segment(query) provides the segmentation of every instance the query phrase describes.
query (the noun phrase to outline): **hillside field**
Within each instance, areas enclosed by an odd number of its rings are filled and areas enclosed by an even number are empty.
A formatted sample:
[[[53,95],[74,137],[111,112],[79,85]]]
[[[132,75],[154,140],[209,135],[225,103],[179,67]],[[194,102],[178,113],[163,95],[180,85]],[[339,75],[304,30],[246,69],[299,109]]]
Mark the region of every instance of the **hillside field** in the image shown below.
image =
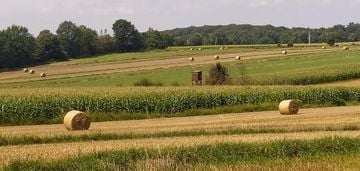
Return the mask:
[[[34,75],[24,73],[22,69],[0,72],[0,170],[248,170],[360,170],[360,150],[360,44],[347,43],[334,47],[321,48],[326,44],[296,44],[293,48],[278,47],[274,45],[178,47],[173,47],[163,50],[137,53],[115,54],[52,63],[28,68],[37,71]],[[219,62],[228,69],[231,79],[230,85],[220,86],[191,86],[191,71],[202,70],[206,80],[209,66]],[[62,123],[65,114],[71,110],[82,110],[90,116],[92,122],[89,131],[67,131]],[[282,115],[277,111],[279,102],[287,99],[296,99],[301,105],[298,115]],[[150,87],[134,86],[135,83],[145,79],[156,84]],[[40,78],[39,73],[46,73],[48,77]],[[350,50],[344,50],[342,46],[350,46]],[[220,55],[219,61],[214,59],[214,55]],[[235,56],[240,56],[242,60],[236,60]],[[289,54],[281,54],[285,49]],[[194,57],[195,61],[190,61],[189,57]]]

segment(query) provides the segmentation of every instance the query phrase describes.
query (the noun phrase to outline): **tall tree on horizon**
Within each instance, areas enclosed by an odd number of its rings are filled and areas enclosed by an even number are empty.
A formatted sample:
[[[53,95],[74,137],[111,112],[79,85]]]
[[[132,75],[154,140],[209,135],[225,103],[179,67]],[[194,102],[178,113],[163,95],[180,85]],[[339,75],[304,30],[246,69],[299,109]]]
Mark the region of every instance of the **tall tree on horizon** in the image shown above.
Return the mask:
[[[128,52],[137,51],[143,49],[143,45],[142,43],[140,34],[134,25],[133,25],[128,21],[123,19],[119,19],[114,23],[112,28],[114,33],[114,37],[116,44],[116,48],[118,52]]]
[[[60,47],[60,42],[57,36],[56,35],[51,33],[50,30],[45,30],[41,31],[36,39],[36,46],[35,57],[37,60],[42,62],[50,60],[63,60],[65,57]]]
[[[18,67],[34,63],[34,58],[33,54],[35,49],[35,38],[29,33],[27,28],[21,26],[13,25],[1,32],[0,37],[0,68],[11,68]]]
[[[65,21],[61,23],[56,31],[57,34],[59,39],[61,48],[66,56],[67,57],[76,57],[80,55],[79,50],[79,44],[77,38],[78,30],[76,24],[70,21]]]

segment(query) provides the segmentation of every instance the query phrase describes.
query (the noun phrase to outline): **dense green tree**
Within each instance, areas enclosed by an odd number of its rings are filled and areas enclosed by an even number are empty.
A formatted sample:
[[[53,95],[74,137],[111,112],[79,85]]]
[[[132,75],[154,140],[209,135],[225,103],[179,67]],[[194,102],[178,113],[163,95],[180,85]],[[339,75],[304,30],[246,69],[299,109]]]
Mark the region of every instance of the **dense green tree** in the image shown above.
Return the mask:
[[[76,57],[80,55],[80,50],[79,52],[80,46],[77,37],[79,32],[77,27],[76,24],[70,21],[63,21],[59,26],[56,32],[58,36],[60,43],[60,45],[62,49],[67,57]]]
[[[196,35],[191,35],[188,40],[189,40],[188,43],[188,45],[193,46],[199,46],[203,44],[203,40],[201,36],[198,34],[194,34]]]
[[[150,50],[155,49],[163,49],[168,46],[166,45],[162,37],[160,32],[151,28],[149,28],[149,30],[143,34],[144,43],[145,47],[146,48]]]
[[[203,40],[202,45],[227,44],[249,44],[272,43],[281,43],[286,44],[290,42],[297,43],[308,43],[308,33],[311,32],[311,42],[315,43],[326,42],[330,39],[334,39],[338,42],[343,41],[360,41],[360,24],[350,23],[347,25],[339,25],[329,28],[312,29],[295,27],[297,28],[276,27],[269,25],[262,26],[244,25],[234,25],[234,24],[223,26],[205,26],[199,27],[177,28],[178,29],[163,31],[173,36],[175,40],[175,45],[186,45],[185,41],[189,38],[196,35],[200,35]]]
[[[79,49],[77,50],[79,50],[78,54],[81,56],[86,56],[95,55],[97,51],[97,42],[98,36],[96,31],[91,29],[83,25],[77,28],[76,41],[74,41],[80,45],[78,45]]]
[[[27,28],[20,26],[12,25],[14,26],[9,27],[5,30],[1,32],[0,37],[0,68],[9,68],[18,67],[34,63],[34,59],[33,55],[35,48],[35,38],[29,33]]]
[[[104,35],[102,35],[98,37],[97,44],[97,53],[101,54],[105,54],[112,53],[115,51],[115,43],[114,38],[107,34]]]
[[[137,30],[134,25],[131,24],[131,22],[122,19],[118,19],[113,25],[113,28],[114,36],[116,44],[116,48],[118,52],[124,52],[137,51],[142,49],[143,47],[141,39],[140,34]]]
[[[53,34],[48,30],[42,30],[36,39],[36,46],[35,57],[37,60],[42,62],[50,60],[62,60],[64,59],[64,55],[60,47],[60,42],[57,37],[57,36]]]

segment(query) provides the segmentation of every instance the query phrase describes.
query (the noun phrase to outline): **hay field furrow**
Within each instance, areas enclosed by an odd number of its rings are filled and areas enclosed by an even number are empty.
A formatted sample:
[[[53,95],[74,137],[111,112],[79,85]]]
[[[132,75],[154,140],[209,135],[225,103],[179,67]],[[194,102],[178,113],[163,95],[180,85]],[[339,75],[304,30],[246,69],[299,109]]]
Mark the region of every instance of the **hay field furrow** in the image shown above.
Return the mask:
[[[51,160],[64,158],[89,153],[112,150],[123,150],[141,148],[156,148],[160,149],[169,147],[192,146],[219,143],[225,143],[229,142],[234,143],[238,142],[255,143],[266,142],[280,140],[306,140],[317,139],[327,137],[360,137],[360,131],[335,131],[333,132],[318,132],[296,133],[272,134],[264,134],[230,135],[199,136],[161,138],[154,138],[130,140],[100,141],[69,143],[34,145],[11,146],[5,147],[0,147],[0,157],[1,165],[5,165],[14,160]]]

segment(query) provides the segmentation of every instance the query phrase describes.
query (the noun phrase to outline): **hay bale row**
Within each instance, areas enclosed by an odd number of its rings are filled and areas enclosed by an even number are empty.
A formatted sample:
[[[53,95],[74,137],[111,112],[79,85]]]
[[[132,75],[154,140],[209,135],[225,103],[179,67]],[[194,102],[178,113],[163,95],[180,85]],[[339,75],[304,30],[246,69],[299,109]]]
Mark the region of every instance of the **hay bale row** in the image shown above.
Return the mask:
[[[24,68],[23,71],[24,73],[28,73],[34,75],[36,73],[35,70],[29,70],[28,68]],[[40,73],[40,77],[44,78],[48,75],[46,73]]]
[[[299,105],[297,101],[295,100],[286,100],[282,101],[279,105],[279,112],[283,115],[293,115],[298,113],[299,109]]]
[[[74,110],[67,113],[64,118],[64,125],[67,130],[88,130],[90,127],[90,119],[86,113],[80,111]]]

